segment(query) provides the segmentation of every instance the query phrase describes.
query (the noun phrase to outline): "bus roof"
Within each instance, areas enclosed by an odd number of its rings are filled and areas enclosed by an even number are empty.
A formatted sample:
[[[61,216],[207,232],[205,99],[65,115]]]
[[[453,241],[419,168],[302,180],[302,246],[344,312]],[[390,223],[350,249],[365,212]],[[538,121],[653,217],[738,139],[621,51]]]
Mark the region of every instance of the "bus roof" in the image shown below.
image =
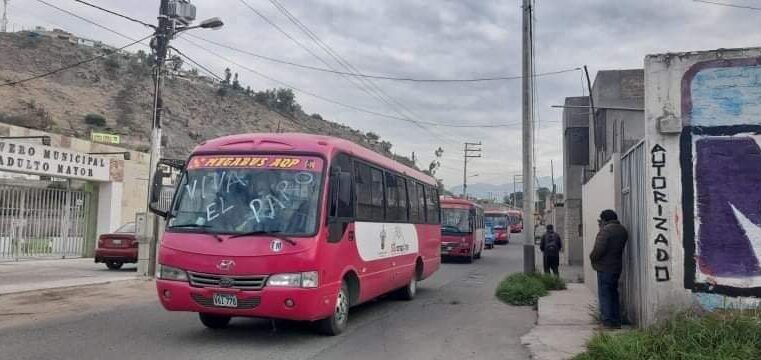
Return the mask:
[[[441,207],[456,207],[472,207],[481,208],[481,205],[469,200],[465,199],[455,198],[447,196],[442,196],[440,199]]]
[[[248,151],[253,152],[292,152],[321,154],[329,159],[338,152],[343,152],[385,168],[414,178],[422,182],[435,186],[438,182],[432,177],[420,171],[388,158],[364,147],[344,139],[321,135],[298,133],[248,133],[226,136],[208,140],[201,143],[193,150],[192,154],[209,153],[223,153]]]

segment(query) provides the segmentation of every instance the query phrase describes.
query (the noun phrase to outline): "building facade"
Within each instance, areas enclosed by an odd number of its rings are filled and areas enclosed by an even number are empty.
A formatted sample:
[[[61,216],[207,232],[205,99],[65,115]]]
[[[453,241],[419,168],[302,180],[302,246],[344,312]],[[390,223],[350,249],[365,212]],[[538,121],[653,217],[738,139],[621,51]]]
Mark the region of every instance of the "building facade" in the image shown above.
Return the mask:
[[[6,124],[0,124],[0,261],[15,260],[23,258],[53,258],[93,256],[97,235],[115,230],[124,223],[134,221],[136,214],[145,211],[147,185],[148,155],[112,146]],[[129,160],[125,160],[124,152],[129,152]]]

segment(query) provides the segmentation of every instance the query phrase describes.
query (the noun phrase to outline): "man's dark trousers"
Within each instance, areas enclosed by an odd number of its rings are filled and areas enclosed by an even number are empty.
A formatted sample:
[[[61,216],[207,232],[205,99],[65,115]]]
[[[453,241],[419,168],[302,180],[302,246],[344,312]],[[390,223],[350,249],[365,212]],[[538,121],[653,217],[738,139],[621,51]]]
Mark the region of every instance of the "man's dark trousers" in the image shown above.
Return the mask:
[[[547,274],[549,274],[551,270],[556,276],[559,276],[559,255],[544,255],[543,261],[544,271]]]
[[[620,305],[619,300],[618,284],[620,276],[620,273],[610,273],[597,271],[598,287],[598,293],[600,308],[601,318],[603,325],[608,326],[617,327],[621,325]]]

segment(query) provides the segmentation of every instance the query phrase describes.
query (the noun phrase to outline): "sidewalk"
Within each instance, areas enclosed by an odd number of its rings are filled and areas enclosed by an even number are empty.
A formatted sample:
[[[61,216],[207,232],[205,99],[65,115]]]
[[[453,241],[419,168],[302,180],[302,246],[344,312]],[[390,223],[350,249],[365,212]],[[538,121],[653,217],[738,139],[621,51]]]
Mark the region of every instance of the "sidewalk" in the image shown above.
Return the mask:
[[[135,265],[127,265],[119,271],[108,270],[103,264],[95,264],[92,258],[84,258],[80,259],[26,260],[15,262],[0,262],[0,296],[5,295],[31,291],[44,290],[69,287],[110,283],[116,281],[133,280],[137,278]]]
[[[580,277],[579,267],[563,267],[560,274],[569,282],[567,290],[554,291],[548,296],[539,299],[537,325],[527,334],[522,337],[521,341],[529,350],[533,360],[556,360],[569,359],[585,350],[585,342],[594,335],[596,324],[591,315],[592,307],[596,305],[596,301],[591,291],[582,283],[574,283]]]

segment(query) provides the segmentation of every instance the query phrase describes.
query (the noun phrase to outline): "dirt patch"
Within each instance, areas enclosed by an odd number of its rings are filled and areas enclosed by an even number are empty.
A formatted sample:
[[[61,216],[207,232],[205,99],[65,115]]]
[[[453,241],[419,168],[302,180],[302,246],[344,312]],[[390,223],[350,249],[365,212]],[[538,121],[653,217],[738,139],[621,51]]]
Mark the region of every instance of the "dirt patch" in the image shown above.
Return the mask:
[[[50,290],[0,296],[0,329],[30,324],[53,319],[92,313],[113,309],[121,305],[131,305],[143,302],[147,303],[156,301],[154,282],[149,280],[116,281],[108,284]]]

